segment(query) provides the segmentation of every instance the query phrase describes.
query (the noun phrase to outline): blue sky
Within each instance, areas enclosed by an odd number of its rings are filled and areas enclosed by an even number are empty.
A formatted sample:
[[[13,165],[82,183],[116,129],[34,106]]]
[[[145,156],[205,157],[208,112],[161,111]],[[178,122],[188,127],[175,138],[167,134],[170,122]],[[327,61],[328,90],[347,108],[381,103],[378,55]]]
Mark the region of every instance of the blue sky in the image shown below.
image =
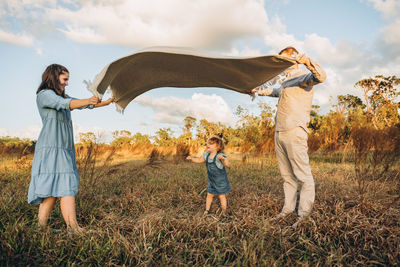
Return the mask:
[[[400,0],[354,0],[350,1],[284,0],[195,0],[191,1],[179,0],[81,0],[1,0],[0,5],[0,89],[3,99],[0,109],[0,136],[16,136],[37,139],[41,126],[41,121],[35,104],[35,92],[40,82],[41,76],[47,65],[58,62],[70,70],[70,83],[66,89],[68,94],[78,98],[91,97],[82,80],[92,80],[108,63],[146,47],[166,45],[171,46],[189,47],[223,56],[254,56],[277,53],[283,47],[293,45],[322,65],[328,75],[326,82],[315,89],[314,102],[327,111],[338,94],[360,94],[353,86],[358,80],[379,74],[400,76]],[[93,131],[107,139],[114,130],[125,130],[153,134],[157,129],[169,127],[179,135],[183,119],[187,115],[235,125],[234,111],[239,104],[257,114],[257,102],[267,102],[274,106],[278,100],[259,96],[253,103],[249,96],[218,88],[160,88],[148,92],[129,104],[124,114],[119,114],[113,105],[95,110],[72,111],[75,133]]]

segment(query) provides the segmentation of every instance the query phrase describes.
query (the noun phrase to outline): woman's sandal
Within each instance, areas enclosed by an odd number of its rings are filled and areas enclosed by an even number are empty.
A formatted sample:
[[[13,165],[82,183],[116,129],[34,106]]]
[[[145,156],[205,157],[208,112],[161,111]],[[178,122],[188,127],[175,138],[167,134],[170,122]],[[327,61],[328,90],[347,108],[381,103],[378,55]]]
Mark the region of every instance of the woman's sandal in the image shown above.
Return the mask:
[[[208,215],[209,211],[210,210],[205,210],[203,214],[204,216],[207,215]]]

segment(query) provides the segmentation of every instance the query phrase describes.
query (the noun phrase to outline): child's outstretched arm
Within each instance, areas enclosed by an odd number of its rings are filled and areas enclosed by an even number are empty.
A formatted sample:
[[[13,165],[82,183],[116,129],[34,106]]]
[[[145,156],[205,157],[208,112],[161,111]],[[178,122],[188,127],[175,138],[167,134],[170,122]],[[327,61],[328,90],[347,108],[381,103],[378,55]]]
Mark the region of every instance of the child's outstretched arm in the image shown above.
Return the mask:
[[[225,157],[221,155],[218,155],[217,157],[222,163],[225,167],[229,167],[230,165],[229,160]]]
[[[188,156],[186,159],[196,163],[204,163],[205,161],[204,157],[200,157],[200,158]]]

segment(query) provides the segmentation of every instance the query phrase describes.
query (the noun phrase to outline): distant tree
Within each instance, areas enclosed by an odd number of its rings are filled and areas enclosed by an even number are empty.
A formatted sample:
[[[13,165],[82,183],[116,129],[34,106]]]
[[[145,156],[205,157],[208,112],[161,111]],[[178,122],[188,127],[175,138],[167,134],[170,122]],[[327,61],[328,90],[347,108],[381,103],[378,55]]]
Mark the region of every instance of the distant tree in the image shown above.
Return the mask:
[[[206,119],[201,119],[197,127],[197,138],[200,143],[205,144],[206,141],[211,137],[217,135],[224,135],[227,127],[220,122],[216,123],[207,121]]]
[[[142,134],[138,132],[137,134],[136,132],[136,134],[132,136],[132,143],[135,144],[140,144],[138,145],[144,144],[148,144],[152,143],[150,141],[150,137],[148,135]]]
[[[128,145],[132,143],[132,139],[131,132],[126,130],[117,131],[119,130],[112,132],[112,135],[114,139],[111,143],[112,146],[119,146]]]
[[[120,136],[129,137],[131,136],[131,132],[126,130],[122,130],[119,132]]]
[[[357,82],[355,85],[356,88],[360,88],[364,94],[364,99],[366,103],[368,112],[369,111],[376,109],[380,106],[388,102],[392,102],[396,99],[399,94],[398,87],[400,83],[400,79],[395,76],[391,76],[385,77],[381,75],[378,75],[373,78],[364,79]]]
[[[26,138],[22,139],[21,139],[17,137],[12,137],[7,136],[3,137],[0,137],[0,155],[13,154],[18,154],[22,156],[29,153],[33,153],[35,148],[36,140],[31,140]]]
[[[238,128],[237,135],[242,141],[241,143],[242,151],[247,152],[254,151],[258,153],[262,153],[273,149],[274,121],[274,113],[269,105],[264,103],[261,103],[258,105],[261,111],[260,115],[256,116],[257,115],[252,114],[246,109],[238,105],[234,115],[238,116]]]
[[[261,127],[263,129],[271,127],[275,126],[274,125],[274,113],[272,109],[268,104],[264,103],[259,103],[258,106],[260,108],[261,112],[259,118],[260,116],[260,120],[259,127]]]
[[[115,131],[113,131],[112,134],[113,139],[115,139],[119,137],[120,135],[119,136],[119,131],[117,130]]]
[[[190,116],[186,116],[188,117],[185,117],[184,122],[184,129],[183,129],[185,133],[191,133],[191,129],[195,126],[197,121],[196,122],[196,118]]]
[[[173,132],[170,128],[162,128],[157,131],[155,136],[154,138],[155,144],[159,145],[160,146],[169,146],[174,144],[174,141],[172,136]]]
[[[310,112],[310,121],[308,127],[309,128],[314,131],[318,130],[320,127],[321,121],[323,117],[324,116],[319,115],[319,112],[320,106],[316,105],[312,105],[312,108]]]
[[[344,114],[345,113],[352,110],[357,109],[355,108],[365,109],[366,106],[358,96],[348,94],[346,95],[338,95],[337,98],[337,105],[335,105],[337,112]]]
[[[314,134],[319,137],[322,142],[321,146],[326,149],[331,150],[335,150],[341,147],[346,141],[347,135],[346,130],[347,132],[347,123],[346,119],[345,114],[332,110],[327,114],[320,117],[319,126],[317,130]]]
[[[84,133],[79,133],[80,143],[81,143],[85,145],[95,143],[97,143],[98,139],[95,133],[91,132],[88,132]]]
[[[188,145],[190,146],[193,138],[192,129],[196,124],[196,118],[190,116],[186,116],[184,120],[183,134],[179,136],[177,140],[179,143],[183,143]]]
[[[177,139],[178,144],[179,143],[183,143],[189,145],[191,145],[192,137],[193,137],[191,132],[186,132],[182,133]]]
[[[398,88],[399,90],[400,79],[395,76],[390,76],[386,77],[381,75],[378,75],[373,78],[364,79],[359,81],[354,86],[361,89],[364,95],[364,99],[366,103],[367,110],[367,114],[374,126],[374,127],[378,129],[399,123],[399,113],[398,111],[399,105],[396,101],[399,95]]]

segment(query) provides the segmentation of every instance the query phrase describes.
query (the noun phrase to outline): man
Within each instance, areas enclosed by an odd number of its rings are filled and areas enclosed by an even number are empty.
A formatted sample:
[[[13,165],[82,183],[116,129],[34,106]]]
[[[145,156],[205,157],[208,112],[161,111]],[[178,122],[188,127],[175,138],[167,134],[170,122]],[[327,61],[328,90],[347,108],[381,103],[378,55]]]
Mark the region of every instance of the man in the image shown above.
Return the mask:
[[[275,140],[276,154],[281,174],[284,181],[284,190],[285,200],[283,208],[279,215],[274,218],[276,219],[283,218],[295,210],[298,181],[303,183],[300,194],[300,199],[298,211],[298,221],[291,227],[296,227],[299,222],[311,212],[315,197],[315,190],[314,181],[309,163],[307,139],[308,140],[308,131],[307,125],[310,120],[310,114],[314,89],[313,86],[324,81],[326,77],[324,70],[316,63],[304,55],[298,55],[298,51],[293,47],[287,47],[280,52],[279,55],[291,58],[297,63],[285,71],[287,76],[279,88],[269,88],[268,82],[252,90],[252,92],[257,94],[275,97],[279,97],[278,107],[275,122]],[[299,64],[303,64],[309,71],[299,69]]]

